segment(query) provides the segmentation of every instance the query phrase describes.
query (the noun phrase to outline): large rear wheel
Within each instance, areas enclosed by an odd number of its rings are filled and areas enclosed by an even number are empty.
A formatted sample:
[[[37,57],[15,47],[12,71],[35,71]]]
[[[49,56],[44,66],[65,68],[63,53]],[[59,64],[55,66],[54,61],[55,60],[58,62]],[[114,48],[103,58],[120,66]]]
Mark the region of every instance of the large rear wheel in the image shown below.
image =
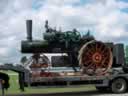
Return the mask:
[[[78,56],[80,67],[81,65],[82,71],[82,72],[87,74],[90,75],[101,75],[105,73],[110,69],[112,65],[112,61],[113,59],[111,49],[104,43],[100,41],[91,41],[83,45],[79,52],[79,56]]]

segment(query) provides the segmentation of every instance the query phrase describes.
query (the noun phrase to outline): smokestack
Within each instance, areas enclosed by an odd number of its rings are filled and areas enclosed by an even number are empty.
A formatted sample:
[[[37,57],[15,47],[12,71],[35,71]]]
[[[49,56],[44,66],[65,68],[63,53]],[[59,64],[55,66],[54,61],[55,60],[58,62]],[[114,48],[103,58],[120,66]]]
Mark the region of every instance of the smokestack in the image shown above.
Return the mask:
[[[32,41],[32,20],[26,20],[26,24],[27,32],[27,39],[28,41]]]

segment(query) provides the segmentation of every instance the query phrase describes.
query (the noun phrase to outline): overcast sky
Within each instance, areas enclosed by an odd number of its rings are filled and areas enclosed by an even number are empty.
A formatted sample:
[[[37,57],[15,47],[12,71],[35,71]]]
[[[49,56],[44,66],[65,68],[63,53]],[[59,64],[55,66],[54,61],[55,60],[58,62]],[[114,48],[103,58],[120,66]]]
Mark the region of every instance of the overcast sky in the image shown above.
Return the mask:
[[[128,0],[0,0],[0,62],[13,62],[18,63],[20,60],[20,58],[23,54],[20,53],[20,44],[21,40],[25,40],[26,38],[26,29],[25,20],[28,19],[32,19],[33,21],[33,38],[35,39],[42,38],[42,34],[44,31],[44,22],[47,18],[48,19],[51,26],[54,27],[56,26],[59,29],[60,26],[63,30],[73,30],[71,29],[76,28],[81,32],[86,33],[88,29],[90,29],[92,34],[95,35],[96,39],[105,41],[122,42],[126,44],[128,44]]]

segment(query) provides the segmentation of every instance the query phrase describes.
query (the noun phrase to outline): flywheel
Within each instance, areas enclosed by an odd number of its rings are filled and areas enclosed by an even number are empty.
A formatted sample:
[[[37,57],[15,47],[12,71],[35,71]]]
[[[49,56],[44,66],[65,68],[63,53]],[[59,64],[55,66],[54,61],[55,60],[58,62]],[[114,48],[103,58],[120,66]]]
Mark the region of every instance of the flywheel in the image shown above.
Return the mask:
[[[83,45],[79,52],[79,57],[78,55],[79,63],[83,73],[85,73],[89,75],[99,75],[104,74],[110,69],[112,65],[112,61],[113,59],[111,49],[105,44],[100,41],[93,41],[95,40],[91,41]]]

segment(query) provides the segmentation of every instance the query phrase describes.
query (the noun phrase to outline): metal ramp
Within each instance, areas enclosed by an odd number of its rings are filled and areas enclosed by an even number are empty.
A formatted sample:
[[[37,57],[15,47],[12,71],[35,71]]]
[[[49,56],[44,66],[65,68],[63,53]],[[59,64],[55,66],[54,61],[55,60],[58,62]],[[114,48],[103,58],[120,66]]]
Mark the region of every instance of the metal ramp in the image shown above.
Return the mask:
[[[18,73],[19,83],[20,88],[23,92],[24,90],[24,84],[26,81],[29,85],[30,77],[30,71],[21,65],[16,64],[18,65],[8,64],[2,64],[4,65],[0,65],[0,70],[10,70]]]

